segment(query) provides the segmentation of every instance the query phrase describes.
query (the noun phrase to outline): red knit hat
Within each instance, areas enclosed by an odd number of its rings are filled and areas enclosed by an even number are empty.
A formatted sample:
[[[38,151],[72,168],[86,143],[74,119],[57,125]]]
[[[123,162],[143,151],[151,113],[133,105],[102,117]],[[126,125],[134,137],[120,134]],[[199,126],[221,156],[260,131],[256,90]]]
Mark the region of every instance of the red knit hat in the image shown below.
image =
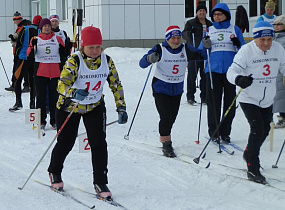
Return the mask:
[[[81,32],[81,46],[96,45],[102,45],[102,36],[99,28],[98,28],[91,26],[87,26],[89,27],[85,27]]]
[[[179,27],[180,26],[177,26],[173,25],[175,26],[169,26],[166,31],[165,35],[165,39],[168,40],[171,38],[175,36],[180,36],[181,38],[182,33]]]
[[[45,18],[41,20],[39,26],[40,31],[44,25],[50,25],[51,27],[51,21],[49,19]]]
[[[39,24],[42,19],[43,18],[39,15],[35,15],[37,16],[34,16],[32,23],[36,25],[40,25]]]

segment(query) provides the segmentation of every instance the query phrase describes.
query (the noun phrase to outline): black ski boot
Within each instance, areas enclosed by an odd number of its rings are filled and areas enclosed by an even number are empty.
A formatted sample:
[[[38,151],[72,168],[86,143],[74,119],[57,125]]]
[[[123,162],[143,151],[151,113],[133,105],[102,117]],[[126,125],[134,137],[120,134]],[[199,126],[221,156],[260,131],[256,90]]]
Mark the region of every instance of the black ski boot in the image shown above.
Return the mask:
[[[64,183],[63,182],[60,174],[58,175],[53,173],[49,173],[49,176],[51,184],[52,187],[60,191],[64,191],[63,190]]]
[[[23,107],[22,102],[16,102],[14,106],[10,108],[9,109],[10,112],[14,112],[22,109]]]
[[[95,183],[94,188],[96,192],[99,196],[108,200],[111,200],[112,194],[110,190],[109,189],[106,184],[96,184]]]
[[[213,137],[210,139],[214,142],[219,144],[220,142],[220,138],[218,137]]]
[[[230,136],[226,135],[227,136],[221,136],[222,141],[226,142],[227,143],[231,143],[231,141]]]
[[[14,86],[12,85],[9,87],[4,89],[7,91],[14,91]]]
[[[30,92],[30,87],[28,86],[24,86],[23,90],[22,88],[22,93],[26,93]]]
[[[172,146],[172,142],[170,141],[165,141],[167,142],[163,143],[163,146],[162,151],[164,156],[172,158],[176,157],[176,153],[175,155],[174,150]]]
[[[266,183],[266,178],[261,174],[259,170],[260,166],[258,165],[252,165],[249,163],[248,162],[248,167],[247,176],[250,181],[252,181],[262,184],[266,184],[267,182]]]

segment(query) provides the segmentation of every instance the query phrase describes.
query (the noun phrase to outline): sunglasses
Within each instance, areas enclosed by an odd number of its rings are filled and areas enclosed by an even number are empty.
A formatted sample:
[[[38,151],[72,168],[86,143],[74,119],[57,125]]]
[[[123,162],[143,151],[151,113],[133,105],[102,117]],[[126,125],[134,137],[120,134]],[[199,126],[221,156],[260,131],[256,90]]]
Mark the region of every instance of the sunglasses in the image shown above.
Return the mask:
[[[281,23],[277,23],[279,24],[271,24],[274,26],[280,26],[284,24]]]

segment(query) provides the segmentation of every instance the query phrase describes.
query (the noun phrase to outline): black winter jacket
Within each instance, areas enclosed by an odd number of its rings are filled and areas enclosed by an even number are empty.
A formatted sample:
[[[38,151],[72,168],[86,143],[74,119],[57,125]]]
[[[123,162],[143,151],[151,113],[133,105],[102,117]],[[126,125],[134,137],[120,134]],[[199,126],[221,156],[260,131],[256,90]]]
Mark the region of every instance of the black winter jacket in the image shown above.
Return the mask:
[[[182,38],[187,41],[185,42],[193,47],[193,35],[191,34],[194,34],[195,45],[194,47],[198,48],[203,36],[203,26],[200,22],[197,16],[196,17],[187,21],[185,25],[184,29],[182,32]],[[212,22],[210,21],[206,18],[206,24],[207,28],[211,26],[212,26]],[[202,57],[197,57],[196,59],[200,60],[204,59]],[[187,52],[188,56],[190,54],[192,54]]]

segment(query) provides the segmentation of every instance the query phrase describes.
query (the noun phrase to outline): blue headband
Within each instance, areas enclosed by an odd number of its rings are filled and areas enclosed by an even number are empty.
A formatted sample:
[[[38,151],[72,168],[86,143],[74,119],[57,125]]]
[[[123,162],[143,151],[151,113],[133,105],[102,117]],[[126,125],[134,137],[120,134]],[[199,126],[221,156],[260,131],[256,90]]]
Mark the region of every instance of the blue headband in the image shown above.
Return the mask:
[[[179,30],[173,30],[171,31],[165,35],[165,38],[167,41],[171,38],[175,36],[180,36],[181,38],[182,32]]]
[[[262,37],[274,37],[274,31],[271,29],[262,29],[264,30],[260,30],[253,32],[253,37],[254,39]]]

